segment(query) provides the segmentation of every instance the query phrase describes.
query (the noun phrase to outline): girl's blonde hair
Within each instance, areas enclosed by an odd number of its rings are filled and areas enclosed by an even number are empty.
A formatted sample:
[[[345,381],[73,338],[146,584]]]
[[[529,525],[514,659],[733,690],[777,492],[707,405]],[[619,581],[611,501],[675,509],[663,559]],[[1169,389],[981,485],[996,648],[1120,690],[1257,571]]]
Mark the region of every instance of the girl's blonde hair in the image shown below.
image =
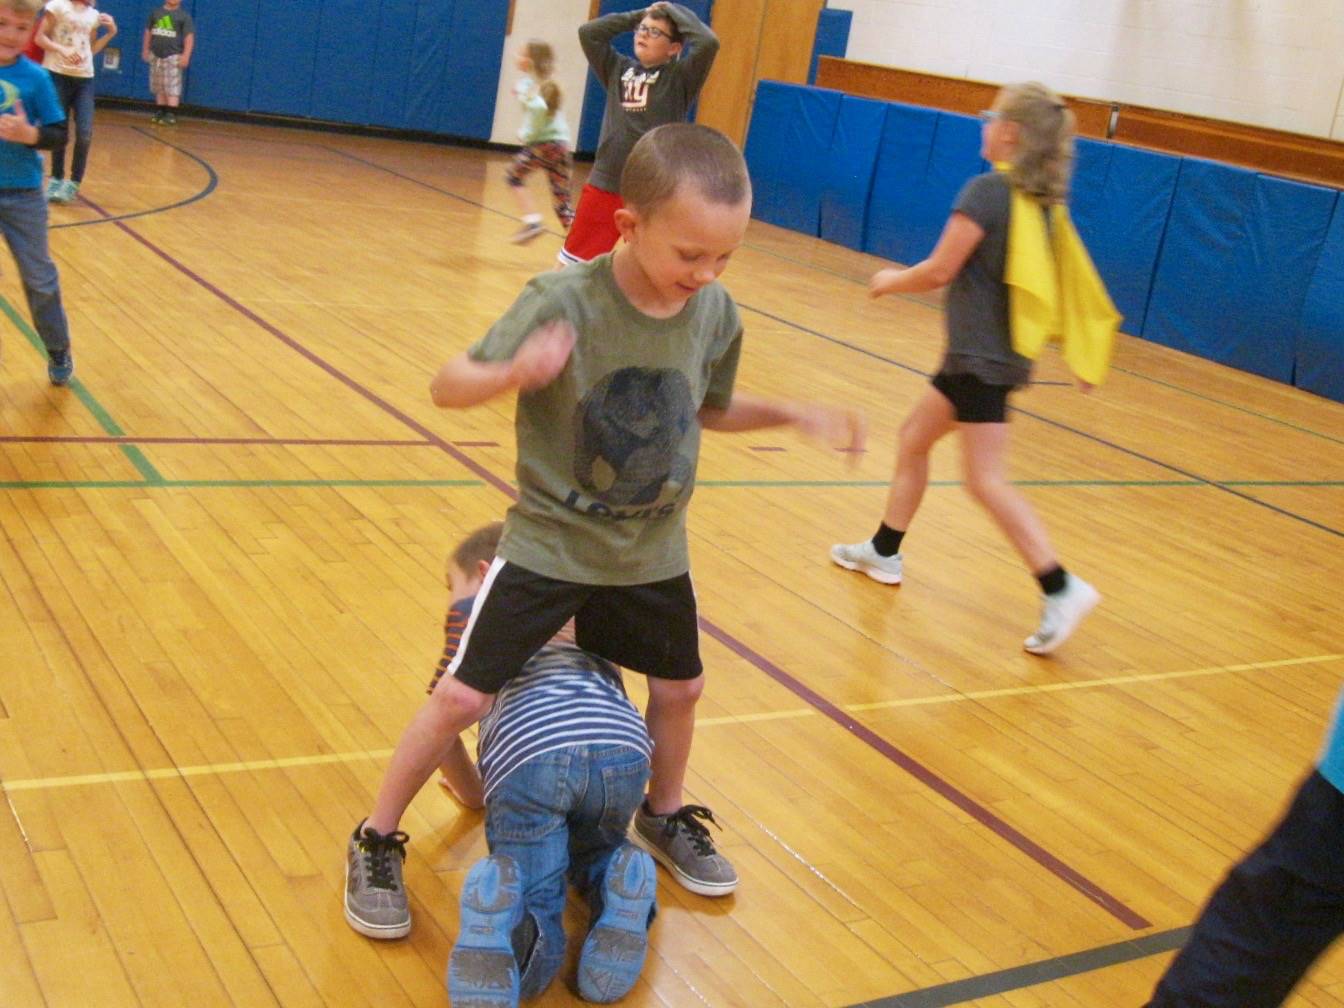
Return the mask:
[[[552,47],[544,41],[532,40],[525,45],[525,52],[539,81],[538,93],[546,103],[548,112],[552,115],[559,109],[562,99],[561,90],[555,82],[550,79],[554,69],[554,55]]]
[[[1043,84],[1028,82],[1004,87],[995,106],[1002,118],[1019,125],[1019,138],[1010,174],[1013,184],[1023,192],[1043,203],[1064,203],[1067,199],[1073,159],[1075,122],[1073,114],[1059,96]]]

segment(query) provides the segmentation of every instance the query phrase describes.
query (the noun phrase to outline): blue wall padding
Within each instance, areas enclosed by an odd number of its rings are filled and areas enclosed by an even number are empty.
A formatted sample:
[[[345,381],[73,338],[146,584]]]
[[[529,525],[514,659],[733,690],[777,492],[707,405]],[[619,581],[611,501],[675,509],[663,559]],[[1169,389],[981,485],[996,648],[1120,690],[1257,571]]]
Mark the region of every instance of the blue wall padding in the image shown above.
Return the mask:
[[[835,9],[826,7],[820,11],[808,78],[808,84],[814,84],[818,73],[819,57],[823,55],[841,58],[846,56],[853,15],[852,11]]]
[[[753,190],[753,217],[814,236],[818,234],[821,196],[831,143],[842,97],[839,92],[771,81],[760,81],[745,149]]]
[[[312,116],[312,98],[320,4],[315,0],[290,0],[284,3],[267,3],[257,21],[255,42],[252,51],[250,110],[304,117]],[[214,59],[227,58],[212,47]],[[207,39],[202,30],[200,43]]]
[[[403,129],[407,126],[407,97],[410,75],[410,62],[406,50],[406,36],[414,29],[418,0],[382,0],[373,63],[374,82],[370,108],[371,123]]]
[[[913,264],[925,258],[936,244],[959,191],[969,179],[987,168],[980,154],[981,131],[978,121],[971,117],[894,103],[887,110],[869,207],[864,250],[902,263]]]
[[[498,0],[455,0],[448,34],[448,57],[440,116],[434,129],[441,133],[489,140],[493,125],[509,5]],[[445,0],[430,0],[441,5]]]
[[[378,64],[365,48],[347,45],[353,26],[371,20],[370,4],[363,0],[323,0],[317,28],[317,54],[313,72],[311,114],[315,118],[366,125],[373,121],[372,113]]]
[[[1076,157],[1070,210],[1080,233],[1119,311],[1124,315],[1123,330],[1134,335],[1142,332],[1159,251],[1175,190],[1180,158],[1084,138],[1076,142]]]
[[[856,250],[862,250],[866,216],[888,104],[882,101],[843,95],[827,157],[820,201],[820,237]]]
[[[229,3],[202,3],[194,13],[197,36],[194,55],[187,73],[185,101],[206,107],[245,112],[250,108],[253,74],[253,53],[257,34],[260,0],[229,0]]]
[[[1316,269],[1337,197],[1337,190],[1284,180],[1212,162],[1183,159],[1142,335],[1150,340],[1279,381],[1292,382],[1299,318],[1311,278]]]
[[[450,33],[456,0],[419,0],[412,35],[404,55],[411,65],[407,92],[408,106],[404,125],[410,129],[432,131],[437,128],[444,103],[458,98],[450,86],[451,70],[448,60],[450,49]]]
[[[1344,402],[1344,210],[1337,201],[1323,247],[1305,297],[1297,336],[1294,383],[1300,388]]]
[[[605,82],[599,81],[591,69],[586,76],[586,86],[579,115],[575,150],[584,153],[595,153],[600,137],[600,130],[606,101]],[[602,0],[599,9],[599,16],[650,7],[648,0]],[[679,0],[707,25],[711,24],[712,0]],[[627,56],[633,57],[633,33],[625,33],[614,41],[615,49]],[[694,107],[689,118],[694,120]],[[572,117],[570,123],[573,128],[575,121]]]

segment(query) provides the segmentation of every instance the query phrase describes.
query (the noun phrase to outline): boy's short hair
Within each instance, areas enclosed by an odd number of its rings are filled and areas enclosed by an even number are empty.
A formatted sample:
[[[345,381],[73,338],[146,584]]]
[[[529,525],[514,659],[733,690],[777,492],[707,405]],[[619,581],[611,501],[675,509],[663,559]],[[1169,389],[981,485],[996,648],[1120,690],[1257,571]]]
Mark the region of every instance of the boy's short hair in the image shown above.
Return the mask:
[[[658,127],[645,134],[634,146],[622,171],[620,194],[625,205],[647,216],[672,196],[683,181],[690,181],[704,198],[715,204],[735,207],[751,196],[751,186],[744,158],[736,146],[722,133],[710,127],[691,123],[673,123]]]
[[[8,8],[17,13],[37,15],[42,9],[46,0],[0,0],[0,8]]]
[[[479,562],[492,563],[496,554],[503,528],[503,522],[494,522],[478,529],[467,536],[456,548],[451,555],[450,561],[462,574],[473,575]],[[1,5],[7,0],[0,0]]]
[[[659,21],[666,26],[664,30],[671,43],[678,44],[683,42],[683,36],[678,26],[666,10],[649,10],[645,15],[648,19]]]

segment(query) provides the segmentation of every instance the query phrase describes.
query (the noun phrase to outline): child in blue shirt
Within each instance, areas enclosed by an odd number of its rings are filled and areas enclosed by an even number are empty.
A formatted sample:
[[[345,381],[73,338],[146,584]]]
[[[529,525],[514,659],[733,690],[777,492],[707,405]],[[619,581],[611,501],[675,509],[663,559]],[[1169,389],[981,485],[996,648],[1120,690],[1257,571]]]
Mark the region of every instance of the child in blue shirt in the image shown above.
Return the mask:
[[[58,274],[48,248],[48,209],[42,193],[42,161],[37,151],[58,148],[66,143],[65,116],[49,74],[22,54],[41,6],[40,0],[0,0],[0,230],[15,260],[35,328],[47,351],[49,380],[60,387],[70,382],[74,368],[67,322],[61,298]]]

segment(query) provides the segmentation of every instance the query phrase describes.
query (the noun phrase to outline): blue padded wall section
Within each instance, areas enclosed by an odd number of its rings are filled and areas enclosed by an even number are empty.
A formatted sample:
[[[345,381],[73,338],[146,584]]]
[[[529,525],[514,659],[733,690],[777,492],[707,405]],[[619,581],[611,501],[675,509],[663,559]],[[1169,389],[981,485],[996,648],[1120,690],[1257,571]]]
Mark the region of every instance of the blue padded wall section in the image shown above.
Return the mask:
[[[229,0],[229,3],[201,3],[193,12],[198,37],[192,61],[187,73],[185,101],[191,104],[236,111],[247,111],[250,107],[253,73],[253,58],[261,0]]]
[[[586,77],[586,85],[578,123],[576,151],[591,154],[596,150],[600,137],[600,131],[606,98],[604,84],[590,70]],[[648,0],[602,0],[599,9],[599,17],[612,13],[632,11],[649,7]],[[705,24],[711,24],[712,0],[680,0]],[[614,41],[615,49],[627,56],[633,56],[633,33],[625,33]],[[694,107],[689,118],[694,120]]]
[[[820,201],[820,237],[856,250],[862,250],[866,217],[888,104],[882,101],[843,95],[827,157]]]
[[[288,0],[283,3],[268,3],[260,10],[252,53],[250,110],[304,117],[312,116],[312,98],[318,29],[321,7],[320,0]],[[227,58],[224,53],[214,49],[211,40],[213,59]],[[208,37],[201,31],[202,43]]]
[[[407,97],[411,68],[406,48],[406,37],[414,30],[418,0],[382,0],[374,62],[374,92],[371,99],[370,114],[372,123],[395,128],[407,128],[408,102]]]
[[[1300,313],[1323,246],[1338,193],[1332,189],[1288,181],[1208,161],[1185,159],[1182,163],[1143,331],[1144,338],[1282,382],[1292,382]]]
[[[1294,384],[1301,388],[1344,403],[1344,208],[1337,202],[1317,266],[1308,287],[1302,310],[1296,345]]]
[[[418,0],[412,36],[404,54],[410,65],[407,95],[408,106],[404,125],[410,129],[432,131],[437,129],[444,103],[458,99],[451,86],[451,68],[449,64],[450,36],[456,0]]]
[[[824,8],[820,11],[807,82],[814,85],[818,73],[819,57],[823,55],[842,58],[846,56],[853,15],[852,11],[829,8]]]
[[[436,131],[452,135],[488,140],[492,131],[509,4],[493,0],[455,0],[449,29],[447,65],[448,75]]]
[[[878,155],[864,241],[864,250],[908,265],[925,259],[936,243],[961,187],[973,176],[988,168],[980,155],[980,124],[972,117],[894,103],[888,108]]]
[[[1076,142],[1076,156],[1070,212],[1118,308],[1124,316],[1123,330],[1134,335],[1142,332],[1157,262],[1180,167],[1180,158],[1082,138]]]
[[[376,75],[380,66],[365,47],[350,45],[353,25],[377,22],[377,11],[365,0],[322,0],[316,39],[316,58],[313,71],[310,113],[313,117],[335,121],[365,124],[373,122],[372,111],[376,93]]]
[[[831,142],[843,95],[838,92],[772,81],[759,81],[745,151],[753,188],[753,217],[814,236],[818,234],[821,196]]]
[[[148,0],[103,0],[98,5],[98,11],[112,15],[117,24],[118,33],[100,55],[95,57],[95,94],[129,98],[150,99],[147,66],[141,59],[142,40],[149,14],[155,5]],[[108,70],[105,65],[105,56],[109,50],[116,51],[119,58],[117,70]],[[181,8],[192,14],[192,2],[185,0]]]

